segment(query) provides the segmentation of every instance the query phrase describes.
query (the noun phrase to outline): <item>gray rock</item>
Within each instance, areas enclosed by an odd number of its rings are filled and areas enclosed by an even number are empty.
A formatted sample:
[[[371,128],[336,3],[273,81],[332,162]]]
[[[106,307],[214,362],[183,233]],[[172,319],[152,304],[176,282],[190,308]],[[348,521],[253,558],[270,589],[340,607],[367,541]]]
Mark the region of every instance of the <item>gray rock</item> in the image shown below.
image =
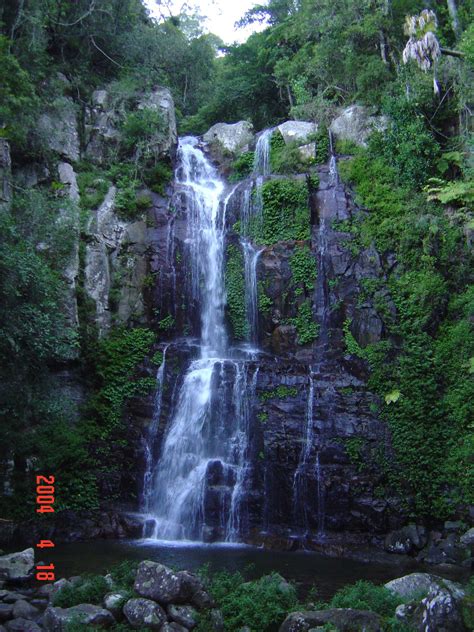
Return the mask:
[[[38,127],[41,137],[46,143],[48,148],[62,157],[73,162],[78,162],[80,155],[80,147],[77,120],[77,108],[72,98],[68,97],[59,97],[48,111],[41,115],[38,121]]]
[[[182,600],[182,580],[180,576],[164,565],[150,561],[143,561],[139,565],[134,585],[134,589],[140,596],[149,598],[165,605]]]
[[[182,571],[178,573],[178,575],[181,581],[182,589],[180,603],[190,603],[198,609],[204,609],[213,608],[215,604],[214,600],[205,589],[201,580],[196,576],[186,571]]]
[[[437,581],[442,579],[427,573],[413,573],[408,575],[395,579],[385,584],[385,587],[391,592],[405,599],[410,599],[419,596],[428,594],[429,590]]]
[[[128,595],[126,591],[116,591],[105,594],[103,602],[104,608],[110,611],[114,615],[115,619],[119,620],[121,616],[124,603],[127,599]]]
[[[0,604],[0,622],[5,621],[6,621],[12,617],[13,613],[13,605],[11,604],[7,604],[4,603]]]
[[[431,582],[426,596],[419,603],[414,602],[398,608],[395,613],[397,618],[404,623],[408,624],[420,632],[461,632],[465,630],[462,613],[462,601],[465,595],[464,589],[458,584],[435,576],[431,576]]]
[[[368,107],[357,105],[351,105],[342,111],[338,117],[333,120],[330,126],[330,130],[335,138],[339,140],[346,140],[351,141],[358,145],[367,146],[367,142],[370,135],[375,130],[380,131],[386,128],[387,124],[387,119],[382,116],[372,116]]]
[[[64,304],[64,312],[67,319],[67,323],[73,330],[77,330],[79,324],[76,291],[77,280],[79,272],[79,252],[80,230],[79,203],[79,190],[76,177],[74,170],[70,164],[65,162],[58,163],[58,173],[60,182],[65,185],[67,194],[71,203],[68,207],[61,210],[59,220],[66,219],[70,221],[71,229],[74,237],[70,254],[67,262],[63,269],[62,274],[66,284],[66,294]],[[73,354],[74,357],[78,357],[79,352],[77,349]]]
[[[12,604],[19,600],[20,600],[25,596],[18,592],[8,591],[2,591],[3,593],[2,601],[5,603],[10,603]]]
[[[310,134],[317,132],[318,126],[314,123],[303,121],[287,121],[277,126],[286,144],[297,141],[300,144],[304,144]],[[312,154],[314,157],[314,149]]]
[[[233,155],[237,155],[248,150],[249,145],[253,139],[253,128],[252,124],[246,121],[242,121],[232,124],[218,123],[211,127],[203,136],[203,140],[207,143],[217,145],[220,149]]]
[[[138,629],[145,626],[151,630],[161,630],[163,625],[167,620],[165,611],[156,603],[148,599],[137,598],[135,599],[130,599],[124,606],[123,612],[127,620],[133,628]]]
[[[427,535],[426,530],[424,527],[416,525],[409,525],[399,530],[391,532],[385,537],[384,547],[386,551],[393,553],[409,553],[416,550],[420,550],[427,544]]]
[[[381,632],[382,629],[380,616],[370,611],[351,609],[330,609],[321,611],[294,612],[287,617],[279,629],[279,632],[307,632],[317,626],[325,626],[328,624],[335,626],[340,632],[352,632],[355,630],[363,630],[366,632]]]
[[[190,606],[184,605],[178,605],[170,604],[167,609],[168,614],[171,619],[182,626],[190,630],[194,628],[197,624],[196,618],[197,614],[196,610]]]
[[[224,624],[224,619],[222,613],[219,609],[214,608],[210,612],[210,617],[212,628],[212,632],[224,632],[225,629]]]
[[[474,527],[472,527],[460,537],[460,541],[462,545],[467,546],[473,546],[474,544]]]
[[[187,628],[186,628],[175,622],[170,622],[172,623],[166,623],[160,628],[160,632],[187,632]]]
[[[12,197],[11,182],[11,168],[10,145],[5,139],[0,139],[0,208],[9,206]]]
[[[155,146],[150,148],[156,155],[173,152],[177,142],[177,133],[174,102],[170,90],[165,87],[156,87],[150,92],[144,94],[138,102],[138,109],[151,109],[160,112],[164,118],[167,131],[164,140],[158,136]]]
[[[106,110],[108,98],[108,94],[106,90],[101,89],[99,90],[95,90],[92,94],[92,103],[95,107],[99,107]]]
[[[0,557],[0,579],[20,581],[29,579],[32,575],[34,568],[34,550],[32,547],[21,552],[5,555]]]
[[[41,628],[36,622],[22,618],[16,618],[6,623],[6,629],[10,632],[41,632]]]
[[[110,612],[98,606],[90,604],[81,604],[67,609],[49,606],[45,612],[43,619],[43,627],[48,632],[65,632],[66,628],[69,623],[80,621],[83,625],[95,626],[105,628],[111,627],[115,622],[114,618]]]
[[[16,601],[13,607],[13,618],[33,619],[39,615],[39,610],[26,601],[21,599]]]

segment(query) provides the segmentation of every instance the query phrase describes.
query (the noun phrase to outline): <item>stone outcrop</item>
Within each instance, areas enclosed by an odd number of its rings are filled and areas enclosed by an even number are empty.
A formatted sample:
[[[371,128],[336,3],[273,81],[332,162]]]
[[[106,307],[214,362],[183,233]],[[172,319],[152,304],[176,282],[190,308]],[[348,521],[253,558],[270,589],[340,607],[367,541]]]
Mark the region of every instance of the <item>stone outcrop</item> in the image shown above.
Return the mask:
[[[233,124],[218,123],[211,127],[203,136],[204,141],[216,147],[222,152],[227,152],[232,155],[235,156],[248,150],[254,136],[253,131],[253,126],[248,121],[241,121]]]
[[[10,147],[8,142],[4,139],[0,139],[0,210],[8,207],[11,201],[12,194],[11,183],[11,166]]]
[[[71,97],[64,96],[58,98],[50,108],[39,117],[38,124],[39,138],[42,143],[46,143],[47,147],[59,157],[68,161],[77,162],[80,157],[80,146],[78,128],[78,107]]]
[[[125,120],[127,113],[123,98],[114,96],[108,88],[94,91],[91,106],[86,110],[85,131],[85,157],[96,164],[105,164],[113,159],[116,154],[122,138],[121,128]],[[177,134],[174,104],[169,88],[155,87],[152,91],[135,94],[136,110],[150,109],[158,112],[162,115],[164,132],[157,130],[156,136],[152,138],[150,149],[156,156],[174,154],[177,141]]]
[[[286,144],[292,142],[296,142],[299,144],[303,144],[307,139],[309,135],[317,132],[318,128],[317,124],[304,121],[287,121],[277,126],[277,128],[280,132]]]
[[[21,552],[5,555],[0,557],[0,580],[13,581],[21,582],[30,579],[32,575],[34,567],[34,549],[30,548]]]
[[[96,626],[100,628],[108,628],[114,625],[115,621],[111,613],[100,606],[89,604],[81,604],[70,608],[48,607],[44,614],[43,623],[44,630],[48,632],[65,632],[69,623],[79,622],[84,626]]]
[[[420,632],[429,632],[436,630],[442,632],[462,632],[467,629],[463,615],[463,600],[466,594],[461,585],[434,575],[423,573],[415,573],[394,580],[384,585],[389,591],[408,601],[398,607],[396,611],[396,618]]]
[[[366,146],[368,138],[373,131],[381,131],[387,126],[387,119],[382,116],[374,116],[367,107],[359,105],[351,105],[343,110],[332,122],[330,126],[330,130],[336,140],[351,141],[357,145]]]
[[[279,632],[310,632],[316,628],[326,629],[326,625],[334,626],[339,632],[352,632],[355,630],[363,630],[366,632],[382,632],[381,616],[369,611],[352,609],[328,609],[320,611],[295,612],[289,615],[279,629]]]

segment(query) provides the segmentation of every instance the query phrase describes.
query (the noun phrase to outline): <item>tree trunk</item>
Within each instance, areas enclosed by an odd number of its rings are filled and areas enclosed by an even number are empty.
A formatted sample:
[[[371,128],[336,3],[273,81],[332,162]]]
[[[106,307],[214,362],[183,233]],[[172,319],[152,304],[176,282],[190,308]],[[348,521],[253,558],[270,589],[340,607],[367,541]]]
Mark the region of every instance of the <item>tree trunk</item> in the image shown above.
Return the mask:
[[[447,4],[449,13],[451,18],[452,29],[456,36],[456,38],[459,38],[460,32],[460,28],[458,16],[458,12],[456,2],[456,0],[447,0]]]

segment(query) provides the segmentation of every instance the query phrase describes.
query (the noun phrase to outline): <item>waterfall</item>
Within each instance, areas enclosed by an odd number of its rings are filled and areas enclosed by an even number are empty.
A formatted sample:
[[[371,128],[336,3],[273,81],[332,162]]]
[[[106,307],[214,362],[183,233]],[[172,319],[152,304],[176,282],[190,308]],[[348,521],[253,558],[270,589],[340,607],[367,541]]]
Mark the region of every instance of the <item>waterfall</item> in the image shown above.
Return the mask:
[[[330,130],[329,133],[329,146],[330,150],[329,171],[329,183],[331,187],[336,187],[339,183],[339,176],[337,166],[337,160],[334,149],[333,136]]]
[[[257,141],[254,155],[253,174],[259,176],[268,176],[270,173],[270,158],[271,138],[275,128],[270,128],[263,131],[260,135]]]
[[[151,423],[148,432],[147,440],[145,443],[145,467],[142,498],[142,507],[144,512],[147,513],[150,511],[150,504],[153,492],[153,480],[154,464],[153,451],[155,444],[158,427],[161,414],[163,393],[164,380],[166,364],[166,353],[169,345],[166,345],[163,351],[163,359],[158,369],[156,379],[157,386],[154,404],[154,411]]]
[[[209,539],[237,540],[245,524],[245,497],[248,472],[249,422],[255,393],[258,370],[254,370],[251,378],[249,360],[233,359],[233,352],[228,346],[224,322],[225,294],[223,270],[226,207],[236,188],[224,198],[224,184],[199,147],[197,139],[188,137],[180,140],[175,183],[184,198],[188,215],[188,234],[187,239],[192,298],[198,302],[201,315],[200,357],[191,362],[180,384],[174,411],[168,422],[157,464],[149,463],[154,455],[147,456],[143,506],[153,524],[153,538],[172,540],[186,539],[198,541]],[[160,417],[164,368],[157,378],[157,392],[153,425],[155,434]],[[250,310],[256,323],[256,282]],[[254,275],[258,253],[250,258],[249,276]]]
[[[310,370],[304,432],[298,465],[295,471],[293,482],[293,510],[295,523],[301,522],[301,523],[306,532],[309,528],[308,519],[307,481],[310,457],[312,452],[314,431],[313,430],[314,381],[313,375]]]

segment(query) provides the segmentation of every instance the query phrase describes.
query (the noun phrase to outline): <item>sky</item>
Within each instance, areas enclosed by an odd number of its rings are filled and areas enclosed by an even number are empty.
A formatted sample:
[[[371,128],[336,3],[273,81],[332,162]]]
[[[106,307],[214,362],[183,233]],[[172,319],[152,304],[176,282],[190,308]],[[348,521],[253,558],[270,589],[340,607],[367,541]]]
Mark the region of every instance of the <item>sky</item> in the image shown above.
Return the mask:
[[[257,23],[241,29],[236,29],[234,25],[251,7],[257,4],[265,4],[265,1],[247,0],[193,0],[186,2],[182,0],[171,0],[169,3],[174,14],[179,14],[184,4],[198,10],[200,14],[208,17],[204,29],[217,35],[227,44],[245,41],[251,33],[264,27]],[[145,0],[145,4],[150,10],[152,14],[159,17],[160,13],[158,9],[156,0]]]

